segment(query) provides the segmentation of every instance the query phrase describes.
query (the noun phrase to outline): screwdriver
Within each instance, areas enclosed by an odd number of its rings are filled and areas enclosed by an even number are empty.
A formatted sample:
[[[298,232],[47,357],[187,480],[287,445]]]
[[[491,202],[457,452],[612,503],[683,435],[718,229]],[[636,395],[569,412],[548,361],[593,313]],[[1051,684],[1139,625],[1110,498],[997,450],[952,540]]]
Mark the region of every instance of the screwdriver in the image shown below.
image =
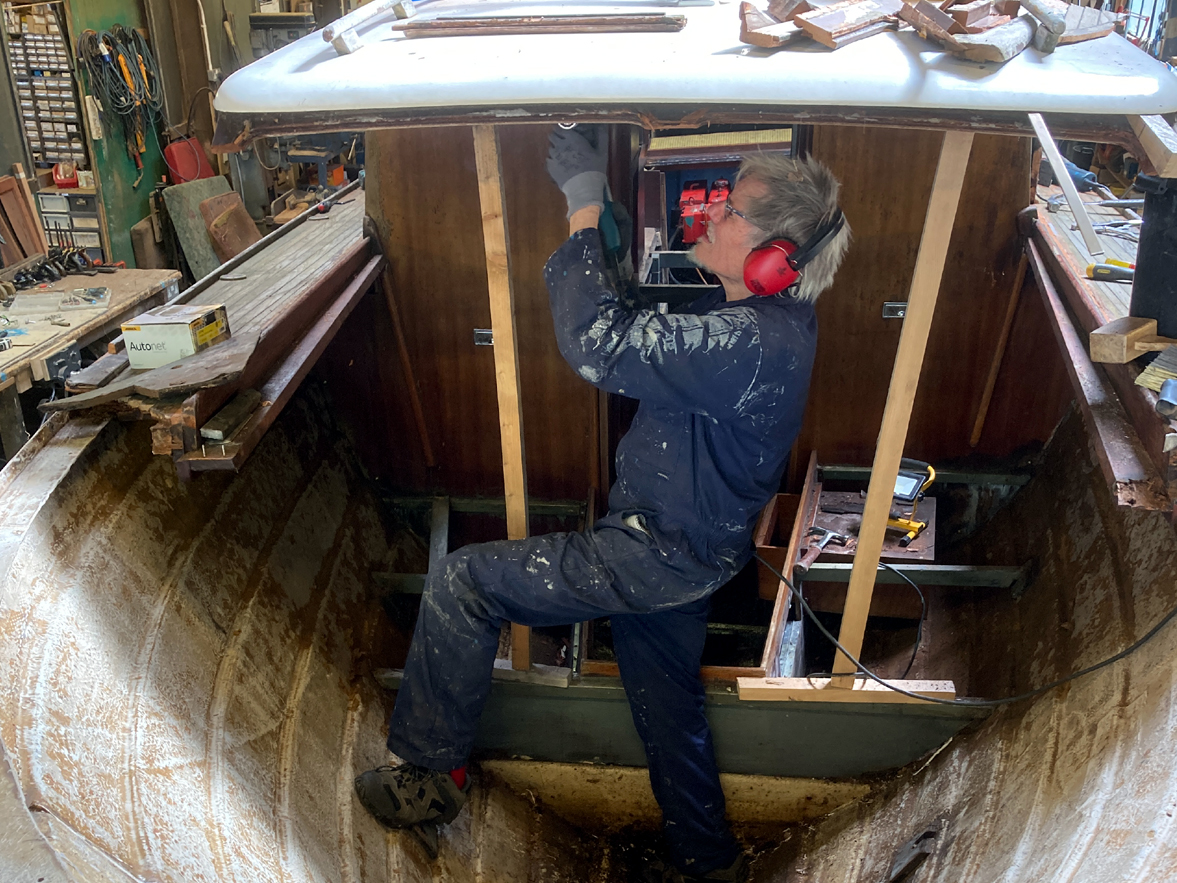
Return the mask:
[[[1093,263],[1086,266],[1086,276],[1090,279],[1106,282],[1132,282],[1135,270],[1109,263]]]

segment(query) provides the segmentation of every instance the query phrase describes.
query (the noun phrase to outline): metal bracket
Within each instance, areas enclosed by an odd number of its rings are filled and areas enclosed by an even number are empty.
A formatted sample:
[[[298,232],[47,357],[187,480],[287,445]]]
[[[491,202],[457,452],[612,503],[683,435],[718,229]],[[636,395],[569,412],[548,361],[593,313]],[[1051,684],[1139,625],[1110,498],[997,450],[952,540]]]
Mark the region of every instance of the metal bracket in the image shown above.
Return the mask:
[[[81,370],[81,355],[77,345],[71,345],[66,348],[47,358],[45,362],[49,380],[63,382],[71,375]]]
[[[907,302],[884,302],[882,310],[882,317],[885,319],[902,319],[906,316]]]
[[[479,346],[494,346],[493,329],[479,329],[475,328],[473,333],[474,337],[474,345]]]

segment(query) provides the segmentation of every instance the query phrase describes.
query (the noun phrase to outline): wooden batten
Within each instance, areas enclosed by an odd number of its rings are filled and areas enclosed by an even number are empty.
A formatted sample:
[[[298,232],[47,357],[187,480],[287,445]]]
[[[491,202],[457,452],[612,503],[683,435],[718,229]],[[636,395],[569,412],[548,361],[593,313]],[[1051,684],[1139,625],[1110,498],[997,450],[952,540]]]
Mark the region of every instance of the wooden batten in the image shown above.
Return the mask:
[[[737,682],[740,700],[860,703],[903,703],[926,704],[925,700],[897,692],[901,690],[930,698],[951,701],[957,696],[952,680],[888,680],[885,685],[872,680],[855,679],[849,688],[840,688],[834,682],[838,679],[822,678],[739,678]]]
[[[495,367],[506,504],[508,539],[522,539],[528,536],[527,495],[518,350],[514,298],[510,268],[509,250],[501,156],[497,130],[492,126],[474,126],[473,130],[494,344]],[[528,669],[530,665],[530,629],[512,624],[512,664],[515,669]]]
[[[890,507],[926,346],[973,139],[972,133],[946,133],[933,187],[909,298],[871,475],[859,538],[858,549],[848,590],[839,641],[846,652],[835,655],[834,669],[836,686],[851,689],[856,666],[845,653],[859,658]]]

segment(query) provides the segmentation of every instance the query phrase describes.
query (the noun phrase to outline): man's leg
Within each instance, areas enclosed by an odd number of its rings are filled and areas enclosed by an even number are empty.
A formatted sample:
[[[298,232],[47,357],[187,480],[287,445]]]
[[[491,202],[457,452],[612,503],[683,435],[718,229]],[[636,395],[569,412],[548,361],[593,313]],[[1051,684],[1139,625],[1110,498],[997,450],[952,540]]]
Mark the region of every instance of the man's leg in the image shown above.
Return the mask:
[[[680,608],[642,615],[612,615],[611,620],[614,648],[638,733],[645,746],[652,788],[664,815],[665,836],[672,860],[685,874],[700,875],[732,865],[741,851],[725,820],[725,806],[709,728],[704,712],[704,689],[699,677],[700,660],[706,633],[709,597]]]
[[[519,541],[489,543],[465,547],[443,559],[427,581],[408,660],[390,726],[389,750],[413,764],[441,771],[463,766],[471,748],[477,724],[490,689],[493,664],[501,623],[509,621],[531,626],[560,625],[609,614],[647,612],[689,602],[707,594],[713,573],[685,565],[681,557],[666,558],[643,531],[599,522],[594,530],[583,533],[550,534]]]

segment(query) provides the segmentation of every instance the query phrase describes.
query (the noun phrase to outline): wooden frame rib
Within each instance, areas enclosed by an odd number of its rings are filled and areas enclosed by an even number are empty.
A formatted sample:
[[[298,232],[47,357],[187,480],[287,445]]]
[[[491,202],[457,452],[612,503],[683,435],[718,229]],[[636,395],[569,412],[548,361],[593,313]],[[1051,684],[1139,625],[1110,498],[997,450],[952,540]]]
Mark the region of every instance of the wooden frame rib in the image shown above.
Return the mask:
[[[482,220],[490,306],[505,490],[508,539],[522,539],[528,536],[528,511],[518,352],[513,288],[510,271],[509,248],[500,146],[497,129],[493,126],[479,125],[472,127]],[[511,662],[514,669],[530,669],[530,628],[512,624]]]
[[[944,137],[918,254],[877,446],[839,638],[842,647],[856,658],[860,655],[889,512],[942,275],[973,140],[973,133],[947,132]],[[837,652],[829,689],[859,690],[854,677],[856,666],[843,652]],[[883,702],[902,695],[886,689],[876,697]]]

